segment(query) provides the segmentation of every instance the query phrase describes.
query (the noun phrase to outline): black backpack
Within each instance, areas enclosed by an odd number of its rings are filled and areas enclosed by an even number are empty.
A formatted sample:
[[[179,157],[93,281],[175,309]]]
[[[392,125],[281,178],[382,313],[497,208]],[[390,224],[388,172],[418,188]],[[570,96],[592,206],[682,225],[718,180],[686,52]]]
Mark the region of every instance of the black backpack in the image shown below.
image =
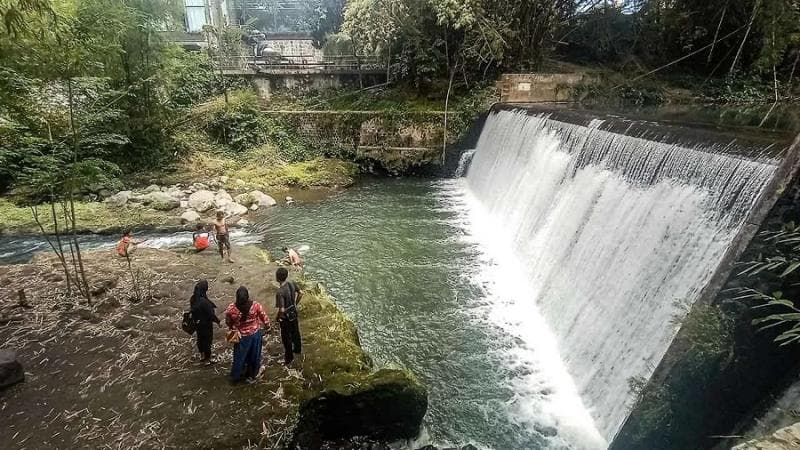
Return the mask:
[[[188,311],[183,313],[183,317],[181,327],[185,332],[191,335],[196,331],[196,324],[194,320],[190,311]]]
[[[289,321],[296,321],[298,318],[298,314],[296,306],[296,298],[295,300],[296,292],[296,285],[292,282],[288,282],[287,284],[289,287],[291,299],[292,304],[289,306],[285,306],[284,318]]]

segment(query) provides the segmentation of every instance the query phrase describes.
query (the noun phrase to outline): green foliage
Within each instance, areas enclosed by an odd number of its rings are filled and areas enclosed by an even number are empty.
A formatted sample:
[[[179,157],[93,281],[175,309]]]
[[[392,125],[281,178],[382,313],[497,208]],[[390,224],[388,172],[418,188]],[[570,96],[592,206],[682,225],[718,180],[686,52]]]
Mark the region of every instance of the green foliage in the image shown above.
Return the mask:
[[[739,275],[753,277],[758,276],[762,277],[767,276],[776,277],[786,283],[795,284],[800,272],[800,257],[798,253],[800,249],[800,225],[790,222],[783,225],[782,230],[762,232],[760,236],[767,244],[757,260],[743,263]],[[778,290],[769,294],[753,288],[745,287],[738,289],[739,295],[738,299],[744,299],[759,302],[752,308],[769,311],[767,315],[753,319],[752,324],[762,330],[776,328],[783,331],[773,340],[782,346],[800,341],[800,312],[793,300],[785,298],[783,292]]]
[[[177,47],[168,47],[165,51],[165,66],[163,70],[165,77],[162,87],[165,96],[169,98],[170,103],[175,107],[190,107],[204,100],[221,93],[219,89],[220,83],[219,77],[215,74],[213,65],[207,54],[198,52],[197,53],[187,52]]]
[[[228,96],[228,103],[219,98],[193,111],[192,115],[200,121],[203,128],[215,143],[228,146],[236,151],[243,151],[249,148],[255,147],[266,142],[266,135],[263,130],[259,105],[259,100],[256,94],[251,91],[241,90],[232,92]]]

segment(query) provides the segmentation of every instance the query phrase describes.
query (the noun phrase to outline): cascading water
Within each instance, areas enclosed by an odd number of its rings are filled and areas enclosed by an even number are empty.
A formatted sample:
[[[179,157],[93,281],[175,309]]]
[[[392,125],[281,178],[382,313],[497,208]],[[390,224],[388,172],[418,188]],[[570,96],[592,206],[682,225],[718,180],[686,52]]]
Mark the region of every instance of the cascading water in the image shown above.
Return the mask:
[[[460,177],[464,176],[474,155],[475,151],[474,149],[470,150],[467,150],[462,153],[460,157],[458,165],[454,173],[454,177]]]
[[[631,377],[649,377],[666,351],[678,328],[673,320],[697,299],[775,170],[775,161],[734,156],[724,145],[689,146],[663,143],[602,130],[600,120],[585,127],[519,111],[500,111],[488,117],[466,176],[468,196],[474,197],[473,214],[481,217],[491,245],[517,262],[527,291],[518,304],[504,306],[496,318],[523,342],[534,334],[525,314],[541,314],[555,338],[561,358],[598,430],[610,442],[626,417],[632,399],[628,382]]]

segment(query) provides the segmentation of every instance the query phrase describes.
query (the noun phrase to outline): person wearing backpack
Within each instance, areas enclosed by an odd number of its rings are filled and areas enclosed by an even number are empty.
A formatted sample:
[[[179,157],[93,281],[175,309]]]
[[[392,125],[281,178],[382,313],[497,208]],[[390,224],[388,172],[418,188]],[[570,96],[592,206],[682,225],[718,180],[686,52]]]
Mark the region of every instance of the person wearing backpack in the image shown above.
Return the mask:
[[[193,294],[190,299],[190,312],[196,333],[197,344],[198,350],[202,357],[201,362],[206,365],[210,365],[214,363],[211,353],[213,338],[213,324],[216,323],[220,326],[220,319],[216,316],[215,311],[216,305],[207,297],[208,285],[207,280],[203,279],[196,284]]]
[[[295,282],[288,281],[288,270],[283,267],[277,269],[276,274],[276,279],[280,286],[276,294],[276,300],[275,307],[277,311],[277,320],[279,324],[281,333],[281,338],[285,352],[285,365],[291,364],[294,359],[294,354],[301,354],[301,338],[297,306],[301,301],[303,293]]]

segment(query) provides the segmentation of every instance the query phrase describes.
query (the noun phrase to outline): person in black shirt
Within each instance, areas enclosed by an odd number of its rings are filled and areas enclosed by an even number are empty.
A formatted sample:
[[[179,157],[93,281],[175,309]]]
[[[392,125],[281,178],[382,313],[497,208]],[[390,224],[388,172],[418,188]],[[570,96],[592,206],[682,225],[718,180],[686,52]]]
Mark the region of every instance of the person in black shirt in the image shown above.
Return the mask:
[[[211,357],[211,352],[213,337],[213,323],[220,325],[220,321],[215,312],[216,305],[207,297],[208,285],[207,280],[203,279],[198,282],[194,288],[194,292],[190,299],[190,307],[192,318],[195,322],[196,326],[197,346],[202,358],[201,362],[210,365],[214,362]]]
[[[297,306],[300,303],[303,293],[295,283],[287,280],[288,276],[288,270],[282,267],[276,270],[276,279],[280,285],[276,295],[276,302],[275,307],[277,311],[277,320],[279,324],[281,333],[281,338],[285,352],[285,364],[290,364],[294,358],[294,354],[301,354],[301,339]]]

